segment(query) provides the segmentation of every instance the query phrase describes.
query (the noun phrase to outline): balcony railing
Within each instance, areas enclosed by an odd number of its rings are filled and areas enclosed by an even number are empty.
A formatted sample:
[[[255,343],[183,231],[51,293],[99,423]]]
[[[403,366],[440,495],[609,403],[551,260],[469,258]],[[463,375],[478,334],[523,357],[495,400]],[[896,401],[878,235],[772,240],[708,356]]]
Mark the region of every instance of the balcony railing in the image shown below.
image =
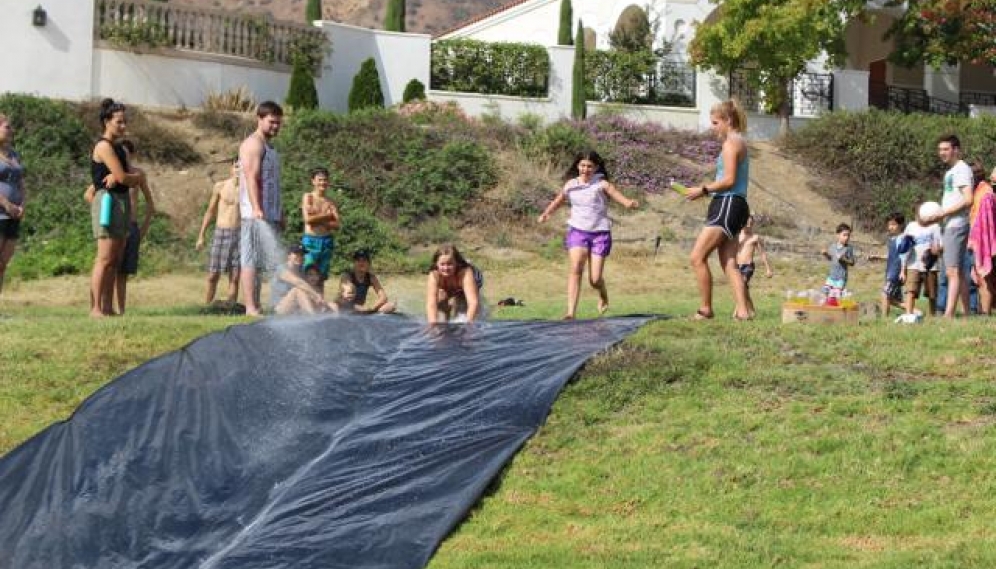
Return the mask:
[[[905,113],[917,112],[934,114],[955,115],[962,115],[967,114],[967,105],[961,104],[930,96],[925,89],[901,87],[890,85],[884,85],[884,89],[880,86],[877,91],[884,91],[885,97],[876,101],[869,101],[875,106],[887,110],[895,110]]]
[[[274,20],[267,15],[250,15],[205,8],[194,8],[159,2],[140,0],[97,0],[94,13],[94,28],[95,40],[102,40],[116,47],[127,49],[162,47],[196,52],[249,58],[268,63],[290,65],[295,41],[308,40],[313,44],[322,40],[323,31],[309,25]]]

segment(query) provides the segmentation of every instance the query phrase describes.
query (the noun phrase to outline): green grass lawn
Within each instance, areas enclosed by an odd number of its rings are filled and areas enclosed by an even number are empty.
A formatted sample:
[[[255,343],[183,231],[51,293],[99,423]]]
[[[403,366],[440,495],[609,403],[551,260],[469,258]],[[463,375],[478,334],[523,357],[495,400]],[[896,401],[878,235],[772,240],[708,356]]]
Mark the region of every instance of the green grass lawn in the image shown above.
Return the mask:
[[[860,567],[996,567],[996,533],[992,521],[996,505],[996,387],[993,383],[993,321],[984,317],[903,327],[882,319],[853,326],[781,325],[779,287],[771,285],[757,300],[762,317],[750,323],[664,319],[650,323],[624,343],[593,360],[564,391],[543,428],[514,459],[469,516],[442,545],[430,565],[433,569],[455,568]],[[206,334],[246,319],[199,316],[193,308],[134,308],[127,317],[93,322],[80,307],[4,307],[0,327],[0,452],[6,452],[52,422],[66,418],[81,400],[121,372]],[[691,313],[697,304],[693,291],[676,289],[664,296],[652,290],[615,296],[612,312]],[[531,298],[525,307],[497,313],[500,318],[554,318],[563,312],[558,282],[554,292]],[[719,287],[717,314],[729,314],[728,290]],[[592,295],[585,290],[583,315],[591,313]]]

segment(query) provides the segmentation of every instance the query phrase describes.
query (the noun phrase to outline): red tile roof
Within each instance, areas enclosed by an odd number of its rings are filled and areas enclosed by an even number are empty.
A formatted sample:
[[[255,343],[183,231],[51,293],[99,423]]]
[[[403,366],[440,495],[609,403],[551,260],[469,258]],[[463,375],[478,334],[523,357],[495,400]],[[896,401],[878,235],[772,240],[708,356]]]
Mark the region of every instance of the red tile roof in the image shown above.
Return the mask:
[[[434,39],[453,32],[478,22],[522,4],[532,1],[533,0],[513,0],[507,3],[482,14],[475,16],[457,24],[446,30],[435,35]]]

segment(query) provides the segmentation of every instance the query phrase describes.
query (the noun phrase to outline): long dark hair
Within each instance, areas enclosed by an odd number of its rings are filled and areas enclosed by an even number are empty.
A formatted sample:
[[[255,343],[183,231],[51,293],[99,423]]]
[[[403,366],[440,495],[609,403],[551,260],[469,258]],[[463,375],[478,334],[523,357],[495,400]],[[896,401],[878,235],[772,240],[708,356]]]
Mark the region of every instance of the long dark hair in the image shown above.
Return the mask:
[[[113,116],[116,112],[124,112],[126,109],[125,105],[110,98],[106,98],[101,101],[99,114],[99,118],[102,125],[106,127],[106,124]]]
[[[431,265],[429,272],[436,270],[436,266],[439,258],[442,256],[452,256],[456,264],[457,270],[460,270],[470,265],[454,245],[448,243],[439,246],[433,255]]]
[[[571,165],[565,173],[564,178],[565,181],[570,180],[579,176],[578,164],[583,160],[587,160],[593,162],[596,167],[596,173],[600,173],[607,182],[610,178],[604,159],[595,151],[590,149],[578,153]]]

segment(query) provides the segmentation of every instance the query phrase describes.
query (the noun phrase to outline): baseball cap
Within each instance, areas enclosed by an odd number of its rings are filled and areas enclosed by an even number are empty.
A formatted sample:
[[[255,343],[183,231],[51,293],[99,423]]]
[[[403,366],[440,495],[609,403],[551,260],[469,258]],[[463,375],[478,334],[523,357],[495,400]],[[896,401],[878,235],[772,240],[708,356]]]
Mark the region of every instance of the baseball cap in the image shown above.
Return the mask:
[[[369,251],[365,249],[360,249],[353,253],[353,259],[356,260],[364,259],[369,261],[371,257]]]
[[[299,244],[295,244],[288,249],[288,254],[294,254],[303,255],[305,251],[304,250],[303,246]]]

